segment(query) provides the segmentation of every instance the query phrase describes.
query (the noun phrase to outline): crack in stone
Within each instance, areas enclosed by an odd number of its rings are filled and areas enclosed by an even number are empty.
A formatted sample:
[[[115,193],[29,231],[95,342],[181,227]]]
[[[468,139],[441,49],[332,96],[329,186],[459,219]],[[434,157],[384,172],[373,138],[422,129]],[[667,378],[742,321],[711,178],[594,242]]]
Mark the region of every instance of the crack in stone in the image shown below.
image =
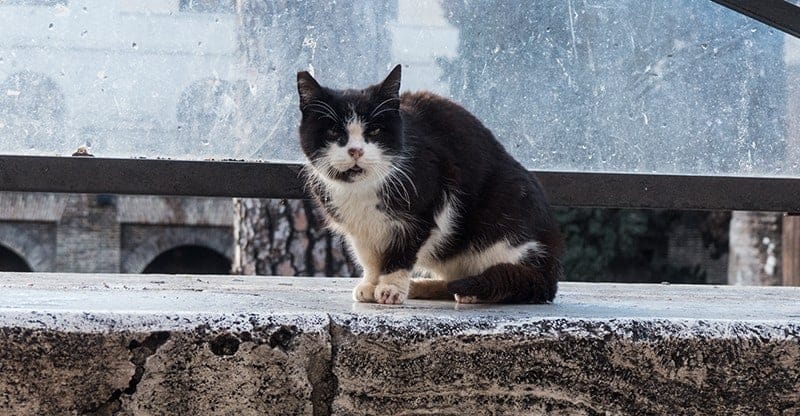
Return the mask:
[[[336,351],[334,340],[334,325],[332,317],[328,313],[328,328],[329,340],[327,344],[328,352],[323,348],[310,354],[307,372],[312,389],[311,396],[312,408],[314,416],[326,416],[332,414],[332,407],[338,388],[338,379],[335,374],[333,368]]]
[[[118,413],[121,409],[122,404],[121,399],[122,395],[132,396],[137,390],[137,386],[143,377],[145,369],[144,368],[146,362],[149,357],[156,353],[159,348],[165,344],[170,337],[170,331],[157,331],[150,334],[141,342],[134,339],[130,341],[128,348],[132,355],[130,361],[135,367],[134,373],[125,389],[115,389],[111,396],[103,403],[85,413],[86,415],[107,416],[112,416]]]

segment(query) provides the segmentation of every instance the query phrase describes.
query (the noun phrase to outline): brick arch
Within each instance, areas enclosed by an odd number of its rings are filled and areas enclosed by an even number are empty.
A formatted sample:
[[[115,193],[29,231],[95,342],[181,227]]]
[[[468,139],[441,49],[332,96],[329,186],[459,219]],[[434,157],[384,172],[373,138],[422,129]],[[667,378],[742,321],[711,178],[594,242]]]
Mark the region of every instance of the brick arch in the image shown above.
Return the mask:
[[[169,274],[230,274],[232,263],[231,259],[218,251],[207,247],[195,245],[183,245],[166,251],[157,256],[154,260],[145,267],[142,273]]]
[[[156,226],[124,226],[122,240],[123,248],[121,254],[120,271],[124,273],[142,273],[148,265],[160,255],[170,250],[183,246],[198,246],[218,252],[229,259],[233,258],[233,239],[230,229],[226,227],[204,227]]]
[[[17,251],[5,245],[0,243],[0,271],[7,271],[30,272],[33,270],[24,257]]]
[[[56,242],[55,224],[18,222],[0,223],[0,245],[5,246],[24,260],[33,272],[50,272],[55,270]]]

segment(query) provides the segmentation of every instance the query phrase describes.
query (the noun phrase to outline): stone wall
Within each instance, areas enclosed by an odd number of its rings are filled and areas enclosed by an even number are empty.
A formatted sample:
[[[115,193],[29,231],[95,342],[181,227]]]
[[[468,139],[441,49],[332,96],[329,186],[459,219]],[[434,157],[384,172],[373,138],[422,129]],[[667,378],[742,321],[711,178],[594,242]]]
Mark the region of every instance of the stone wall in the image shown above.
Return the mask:
[[[0,193],[0,243],[22,258],[35,272],[122,273],[141,273],[150,261],[166,251],[181,246],[196,246],[210,249],[231,260],[233,253],[233,204],[229,198],[210,198],[27,193]]]
[[[56,271],[56,224],[52,223],[33,221],[9,221],[0,223],[0,244],[6,246],[23,259],[34,272]]]
[[[64,272],[89,273],[105,272],[111,273],[119,271],[120,251],[119,238],[120,234],[119,225],[116,221],[117,211],[113,196],[78,195],[69,195],[64,211],[58,223],[56,243],[56,270]]]
[[[233,255],[233,236],[231,227],[193,226],[189,227],[177,225],[131,225],[123,225],[119,243],[123,254],[119,265],[121,273],[142,273],[147,265],[151,262],[160,254],[176,247],[185,246],[196,246],[207,247],[226,256],[229,260]]]

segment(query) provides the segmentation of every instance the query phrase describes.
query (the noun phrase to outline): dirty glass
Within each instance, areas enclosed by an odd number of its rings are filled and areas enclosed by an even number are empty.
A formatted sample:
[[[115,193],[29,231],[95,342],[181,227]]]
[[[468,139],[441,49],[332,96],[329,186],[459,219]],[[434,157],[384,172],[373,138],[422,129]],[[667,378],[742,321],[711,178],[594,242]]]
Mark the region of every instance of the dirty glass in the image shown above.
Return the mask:
[[[336,87],[359,86],[380,80],[395,63],[403,63],[405,89],[429,89],[457,100],[480,117],[515,156],[531,169],[560,170],[800,176],[800,41],[706,0],[641,1],[627,0],[552,0],[504,2],[485,0],[312,2],[252,0],[4,0],[0,7],[0,154],[69,155],[82,145],[96,156],[192,159],[303,160],[295,137],[298,120],[295,72],[310,69],[322,83]]]

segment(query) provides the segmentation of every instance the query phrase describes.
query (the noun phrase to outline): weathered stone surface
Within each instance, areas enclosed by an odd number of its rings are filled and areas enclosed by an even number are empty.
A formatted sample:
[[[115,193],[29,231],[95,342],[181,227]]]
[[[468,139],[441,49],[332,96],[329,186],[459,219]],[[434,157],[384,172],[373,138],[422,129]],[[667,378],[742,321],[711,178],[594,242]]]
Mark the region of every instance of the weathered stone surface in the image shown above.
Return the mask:
[[[337,414],[423,414],[435,408],[438,414],[470,414],[470,409],[480,409],[482,414],[638,414],[798,414],[800,409],[800,344],[797,340],[800,326],[752,326],[730,322],[609,320],[604,322],[564,319],[520,319],[512,323],[488,319],[478,319],[459,322],[408,322],[359,317],[344,319],[334,324],[334,367],[340,389],[333,407]],[[374,331],[378,319],[383,330]]]
[[[87,414],[110,415],[214,414],[231,415],[266,414],[294,415],[417,414],[739,414],[800,415],[800,289],[646,285],[563,284],[554,305],[455,305],[450,302],[411,301],[399,307],[351,303],[349,295],[353,280],[250,277],[0,274],[0,414]]]
[[[269,414],[294,415],[329,414],[327,398],[317,397],[314,383],[319,383],[329,376],[330,347],[326,332],[306,333],[296,325],[274,324],[256,325],[251,331],[221,332],[203,326],[194,331],[173,333],[163,346],[152,356],[148,358],[143,369],[143,376],[135,392],[124,400],[123,414],[137,415],[188,414],[262,415]]]
[[[123,315],[65,314],[59,324],[47,323],[58,315],[31,313],[13,317],[24,326],[64,326],[57,329],[37,329],[3,326],[0,333],[0,414],[29,415],[55,414],[140,415],[218,414],[233,415],[295,414],[320,415],[329,414],[333,383],[327,320],[320,316],[196,315],[177,315],[149,316]],[[113,333],[97,332],[101,327],[126,329]],[[149,326],[149,332],[141,332],[135,325]],[[86,329],[86,333],[71,331],[82,326]]]
[[[89,414],[97,412],[116,391],[126,388],[136,368],[130,361],[125,334],[80,333],[18,327],[2,327],[0,331],[0,414],[22,415]]]

